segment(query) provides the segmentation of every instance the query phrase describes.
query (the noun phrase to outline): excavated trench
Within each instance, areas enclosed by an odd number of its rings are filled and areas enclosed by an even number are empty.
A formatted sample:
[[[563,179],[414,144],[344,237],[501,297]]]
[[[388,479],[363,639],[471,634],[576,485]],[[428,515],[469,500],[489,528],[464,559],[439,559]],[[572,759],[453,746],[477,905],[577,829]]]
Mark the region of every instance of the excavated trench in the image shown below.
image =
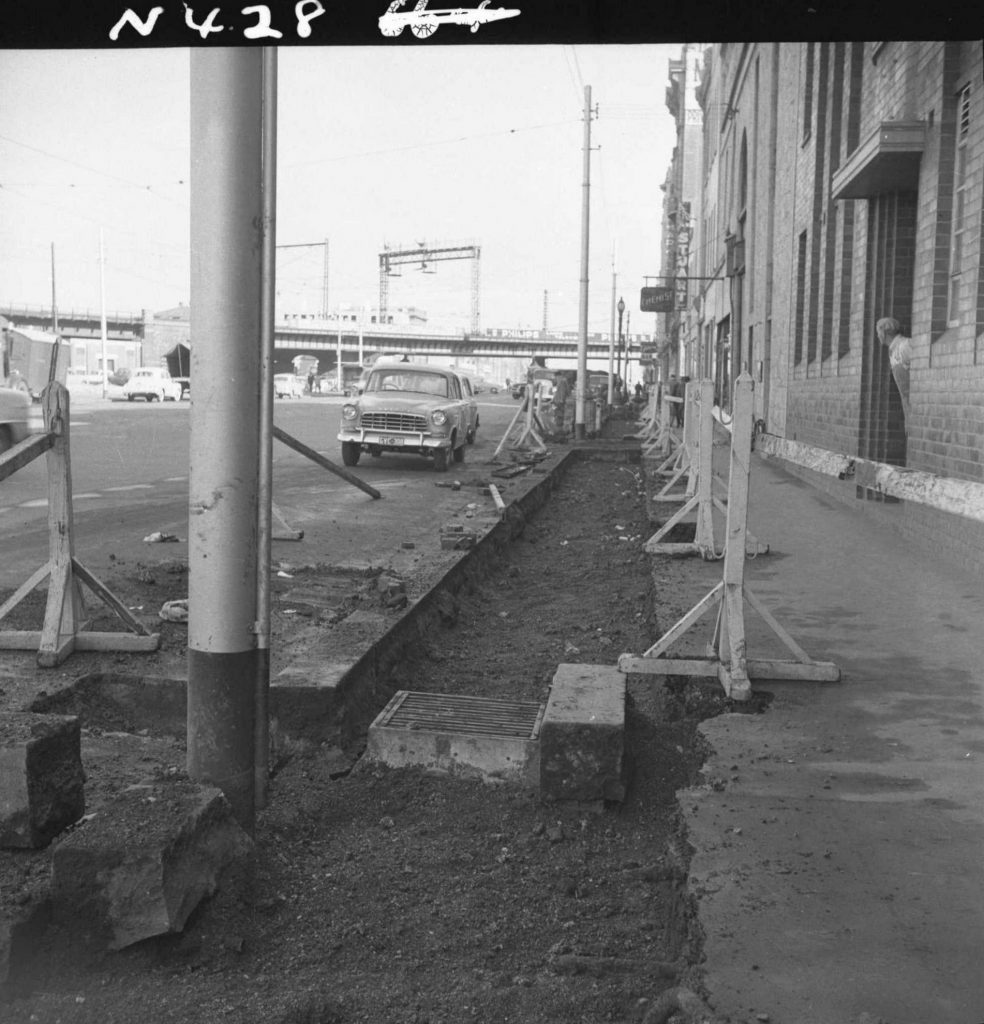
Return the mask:
[[[626,796],[604,808],[540,804],[534,795],[466,780],[357,763],[339,772],[338,743],[307,746],[283,763],[271,785],[271,804],[257,822],[258,867],[245,892],[221,892],[196,915],[183,937],[150,941],[99,963],[104,988],[116,993],[124,1011],[152,1001],[161,973],[142,971],[150,963],[200,962],[199,989],[170,986],[174,1012],[156,1019],[189,1022],[237,990],[234,974],[289,977],[312,993],[286,1007],[283,995],[253,1000],[241,1021],[348,1020],[440,1021],[663,1020],[676,1005],[665,996],[677,987],[699,989],[700,934],[686,881],[689,851],[676,793],[697,782],[704,756],[698,723],[725,710],[756,711],[728,701],[715,683],[630,676],[626,712]],[[686,564],[645,554],[641,546],[656,528],[647,515],[647,482],[639,462],[585,453],[568,460],[541,507],[513,520],[509,541],[472,557],[429,598],[432,607],[374,669],[369,703],[360,698],[345,717],[349,752],[361,745],[367,723],[398,689],[543,702],[558,663],[614,664],[621,652],[643,652],[681,612],[673,597]],[[26,1021],[40,989],[73,1020],[66,992],[92,963],[50,933],[29,963],[30,984],[10,1006]],[[133,720],[126,681],[108,676],[89,680],[73,706],[97,747]],[[171,684],[162,688],[156,726],[142,718],[143,764],[163,756],[171,764],[182,743],[168,722],[183,722],[183,695]],[[295,952],[293,938],[331,948],[332,995],[312,992],[312,965]],[[104,1001],[100,1010],[111,1022],[115,1006]],[[99,767],[94,761],[88,775],[99,786]],[[395,1005],[417,1007],[396,1017]]]

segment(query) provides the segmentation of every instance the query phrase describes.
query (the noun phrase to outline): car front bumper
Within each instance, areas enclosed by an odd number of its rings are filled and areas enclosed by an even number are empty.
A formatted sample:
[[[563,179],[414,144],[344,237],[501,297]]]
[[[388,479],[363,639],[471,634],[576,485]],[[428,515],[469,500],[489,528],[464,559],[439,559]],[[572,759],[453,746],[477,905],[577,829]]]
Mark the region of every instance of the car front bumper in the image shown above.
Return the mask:
[[[436,436],[419,432],[410,433],[386,432],[358,428],[350,430],[341,430],[336,437],[340,442],[357,443],[364,449],[377,448],[388,451],[426,452],[441,448],[450,449],[451,441],[450,436]]]

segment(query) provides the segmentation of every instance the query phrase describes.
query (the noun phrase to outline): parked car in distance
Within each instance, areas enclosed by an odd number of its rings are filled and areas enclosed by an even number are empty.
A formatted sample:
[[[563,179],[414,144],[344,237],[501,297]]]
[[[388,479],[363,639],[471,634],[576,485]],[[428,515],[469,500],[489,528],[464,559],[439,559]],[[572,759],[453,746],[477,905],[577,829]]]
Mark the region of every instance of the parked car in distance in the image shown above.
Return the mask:
[[[275,397],[280,398],[285,397],[290,398],[294,397],[301,398],[304,392],[304,382],[293,374],[287,373],[275,374],[273,378],[273,387]]]
[[[130,377],[123,386],[122,392],[124,397],[131,402],[140,397],[144,398],[148,403],[155,400],[162,402],[166,400],[179,401],[182,394],[182,385],[172,379],[168,371],[160,367],[143,367],[133,371]]]
[[[471,395],[464,392],[461,376],[453,370],[426,364],[377,361],[369,374],[363,395],[343,405],[338,439],[341,443],[342,460],[346,466],[356,466],[363,451],[377,457],[385,453],[415,454],[432,459],[437,472],[447,471],[450,461],[462,462],[470,432],[472,441],[478,425],[477,408]]]
[[[29,432],[29,420],[31,413],[31,398],[26,390],[0,386],[0,453],[4,452],[27,437]]]

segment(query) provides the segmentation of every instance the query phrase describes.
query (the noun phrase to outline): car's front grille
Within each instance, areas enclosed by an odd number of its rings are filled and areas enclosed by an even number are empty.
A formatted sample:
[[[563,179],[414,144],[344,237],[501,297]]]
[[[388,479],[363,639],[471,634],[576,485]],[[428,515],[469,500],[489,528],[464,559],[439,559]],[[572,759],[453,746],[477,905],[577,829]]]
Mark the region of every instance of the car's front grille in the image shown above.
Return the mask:
[[[426,430],[426,419],[422,416],[396,412],[364,412],[361,418],[361,425],[365,429],[387,432],[405,431],[410,432],[422,432]]]

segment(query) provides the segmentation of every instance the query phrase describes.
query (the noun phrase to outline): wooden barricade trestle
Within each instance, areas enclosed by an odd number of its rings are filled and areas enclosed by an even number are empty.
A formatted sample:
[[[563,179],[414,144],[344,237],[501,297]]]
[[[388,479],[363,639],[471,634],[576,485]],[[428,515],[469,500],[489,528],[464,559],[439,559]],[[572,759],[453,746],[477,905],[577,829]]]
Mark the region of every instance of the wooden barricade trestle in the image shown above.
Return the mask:
[[[25,440],[0,457],[0,481],[45,452],[47,463],[49,548],[49,560],[31,575],[0,607],[1,621],[47,578],[48,584],[44,621],[41,630],[0,630],[0,650],[37,650],[38,665],[51,668],[61,663],[74,651],[154,651],[160,646],[160,634],[151,632],[131,614],[128,608],[75,557],[69,428],[69,393],[62,384],[50,383],[41,394],[45,432]],[[82,589],[83,584],[116,614],[132,633],[88,631]]]
[[[540,392],[542,381],[535,380],[526,384],[523,400],[492,456],[493,462],[507,444],[513,449],[531,448],[539,452],[545,452],[547,448],[542,436],[549,433],[539,416]],[[521,420],[523,421],[521,430],[516,437],[510,440],[517,425]]]
[[[834,663],[813,661],[744,583],[744,567],[746,551],[746,526],[752,431],[752,377],[744,372],[735,384],[735,409],[732,435],[726,534],[722,580],[640,657],[623,653],[618,660],[619,670],[628,674],[702,676],[717,677],[730,698],[740,701],[750,699],[752,679],[837,681],[841,676]],[[794,661],[748,659],[744,618],[746,600],[794,657]],[[666,651],[712,608],[718,608],[717,622],[705,658],[669,658]],[[698,490],[710,491],[711,476],[706,472],[698,483]]]
[[[677,556],[698,554],[707,561],[724,557],[716,551],[713,524],[714,508],[727,515],[727,505],[713,493],[714,483],[723,483],[713,472],[712,464],[714,419],[713,414],[713,381],[705,380],[697,382],[688,382],[686,386],[683,443],[679,451],[681,468],[653,498],[653,502],[686,502],[645,544],[646,553]],[[663,539],[684,517],[696,509],[695,538],[690,542],[668,542]],[[746,540],[752,547],[747,553],[753,555],[769,553],[769,544],[763,544],[751,531],[746,530]],[[687,471],[686,490],[673,494],[668,493],[671,486]]]

